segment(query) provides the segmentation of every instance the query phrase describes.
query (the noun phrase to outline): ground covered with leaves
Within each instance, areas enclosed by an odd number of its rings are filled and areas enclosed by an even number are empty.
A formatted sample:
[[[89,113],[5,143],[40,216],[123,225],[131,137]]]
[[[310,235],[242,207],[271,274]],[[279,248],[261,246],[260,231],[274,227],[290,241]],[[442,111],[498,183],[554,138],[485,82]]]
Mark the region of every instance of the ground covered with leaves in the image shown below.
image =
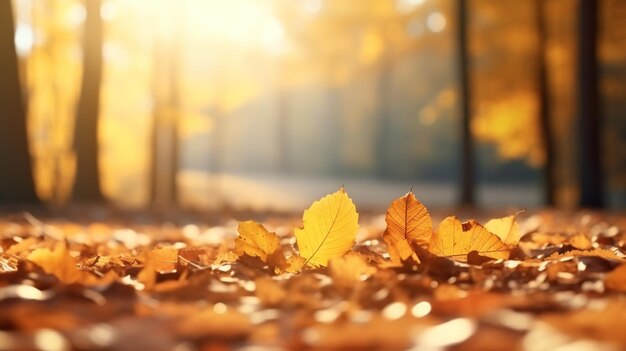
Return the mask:
[[[431,214],[410,192],[392,202],[386,214],[359,215],[347,193],[342,189],[317,201],[300,216],[258,216],[256,223],[240,215],[212,224],[182,216],[172,223],[140,214],[124,218],[92,213],[82,216],[36,215],[26,212],[6,214],[0,220],[0,349],[81,350],[221,350],[344,349],[421,350],[618,350],[626,348],[626,254],[626,215],[584,212],[564,213],[552,211],[510,214],[492,220],[479,213],[478,220],[464,222],[445,212]],[[442,219],[436,228],[432,219]]]

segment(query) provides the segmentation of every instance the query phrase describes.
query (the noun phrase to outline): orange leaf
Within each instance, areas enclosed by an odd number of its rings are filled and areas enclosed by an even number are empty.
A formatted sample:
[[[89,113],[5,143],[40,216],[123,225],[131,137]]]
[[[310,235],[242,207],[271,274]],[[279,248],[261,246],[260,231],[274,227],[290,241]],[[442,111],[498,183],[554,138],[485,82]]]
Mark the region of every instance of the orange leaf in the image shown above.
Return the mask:
[[[268,257],[274,254],[280,247],[279,237],[274,233],[269,231],[260,224],[253,221],[239,222],[238,229],[239,235],[235,240],[235,247],[234,252],[240,257],[246,254],[253,257],[257,257],[262,261],[266,263],[268,262]]]
[[[412,258],[415,263],[421,263],[418,257],[411,247],[407,240],[403,238],[399,238],[395,236],[391,235],[387,235],[383,234],[383,239],[388,249],[391,261],[393,263],[398,266],[401,266],[401,263],[408,260]]]
[[[45,272],[56,276],[62,282],[66,284],[80,284],[88,286],[102,285],[110,283],[117,277],[113,271],[109,271],[104,277],[98,277],[86,271],[81,270],[77,267],[77,263],[75,258],[69,255],[65,242],[58,242],[53,250],[46,248],[38,248],[28,255],[27,259],[41,267]]]
[[[437,233],[433,236],[430,244],[429,251],[436,255],[448,257],[460,261],[467,261],[467,256],[471,251],[475,251],[482,256],[490,257],[496,259],[506,259],[509,255],[509,247],[502,242],[499,237],[485,229],[485,228],[474,220],[463,223],[454,215],[443,220],[439,226]]]
[[[404,196],[393,201],[388,208],[385,220],[388,225],[383,235],[385,242],[396,244],[404,239],[410,244],[417,245],[427,249],[433,234],[432,222],[429,214],[425,206],[418,201],[411,191]]]
[[[263,262],[273,269],[276,274],[283,272],[289,272],[294,273],[300,270],[304,264],[304,258],[295,255],[287,259],[281,247],[278,236],[274,233],[269,231],[260,224],[253,221],[248,221],[244,222],[240,222],[238,228],[239,235],[235,240],[235,244],[234,253],[239,257],[246,255],[253,257],[257,257]]]
[[[492,219],[486,223],[484,227],[490,232],[494,234],[500,238],[505,244],[515,246],[519,241],[520,237],[520,233],[519,226],[516,220],[516,215],[510,215],[512,216],[501,217],[503,218]]]
[[[152,289],[156,284],[156,274],[172,271],[176,270],[176,265],[178,261],[178,249],[171,247],[165,248],[157,248],[147,253],[146,261],[142,270],[138,273],[137,280],[144,284],[146,289]]]
[[[622,264],[606,275],[604,279],[605,286],[610,290],[615,291],[622,292],[626,292],[626,264]]]

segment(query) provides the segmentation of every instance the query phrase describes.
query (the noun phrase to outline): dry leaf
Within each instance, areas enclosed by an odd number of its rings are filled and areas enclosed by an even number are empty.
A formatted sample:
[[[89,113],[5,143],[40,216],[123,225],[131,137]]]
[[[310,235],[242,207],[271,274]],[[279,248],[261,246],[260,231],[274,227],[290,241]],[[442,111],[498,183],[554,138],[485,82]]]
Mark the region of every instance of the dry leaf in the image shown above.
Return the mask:
[[[358,227],[358,215],[354,204],[342,187],[340,190],[313,203],[309,209],[304,212],[303,219],[303,228],[295,228],[295,234],[300,255],[306,259],[306,264],[316,267],[326,266],[331,258],[341,256],[348,252],[354,244]]]
[[[490,232],[494,234],[500,238],[502,242],[510,246],[514,246],[519,242],[520,238],[520,230],[515,215],[510,215],[502,218],[492,219],[486,223],[484,227]]]
[[[606,275],[604,279],[605,286],[610,290],[621,292],[626,292],[626,264],[622,264]]]
[[[269,231],[260,224],[253,221],[247,221],[245,222],[240,222],[238,228],[239,235],[235,241],[235,247],[234,252],[239,258],[245,254],[252,257],[257,257],[263,262],[273,269],[276,274],[283,272],[289,272],[294,273],[300,270],[304,266],[305,259],[296,255],[292,256],[287,260],[281,247],[278,236],[274,233]]]
[[[275,281],[269,277],[260,277],[255,279],[256,293],[257,297],[261,300],[261,303],[266,306],[275,306],[280,304],[285,298],[287,294],[285,290]]]
[[[388,208],[385,220],[388,225],[382,237],[393,237],[393,240],[388,239],[384,242],[397,243],[401,239],[405,239],[408,243],[427,248],[433,234],[432,222],[429,214],[426,208],[416,198],[411,191],[404,196],[393,201]]]
[[[287,259],[287,262],[285,266],[281,267],[284,271],[291,273],[295,273],[301,270],[306,262],[306,259],[302,257],[297,255],[293,255]]]
[[[165,248],[157,248],[146,253],[146,261],[142,270],[137,274],[137,280],[144,284],[146,289],[151,289],[155,286],[157,273],[165,273],[175,271],[178,260],[178,249],[171,247]]]
[[[399,238],[395,236],[391,235],[383,235],[383,240],[387,246],[390,258],[392,264],[395,264],[395,266],[401,266],[403,262],[408,261],[410,257],[415,263],[421,263],[418,257],[411,247],[407,240],[403,238]]]
[[[351,252],[341,257],[332,258],[329,263],[330,274],[337,285],[344,286],[353,286],[359,282],[363,281],[366,278],[376,273],[376,268],[369,265],[361,255],[355,252]]]
[[[234,339],[240,338],[250,333],[252,327],[247,317],[233,309],[226,308],[224,311],[216,308],[206,308],[182,319],[176,327],[178,334],[187,338],[197,339],[215,337]]]
[[[220,252],[215,258],[212,263],[212,265],[220,265],[224,263],[231,263],[236,261],[239,257],[232,251],[227,251],[225,252]]]
[[[578,233],[578,234],[571,237],[569,241],[570,244],[574,247],[581,250],[587,250],[592,249],[592,243],[590,239],[583,233]]]
[[[58,242],[53,250],[46,248],[37,249],[28,255],[27,259],[42,268],[45,272],[56,276],[62,282],[66,284],[79,284],[88,286],[103,285],[110,283],[117,278],[114,272],[110,270],[104,277],[98,277],[86,271],[80,270],[77,266],[77,262],[75,258],[69,255],[65,242]]]
[[[626,259],[617,255],[613,251],[605,249],[600,249],[596,248],[591,250],[572,250],[562,253],[562,254],[557,252],[552,254],[545,259],[550,260],[558,260],[567,257],[600,257],[605,259],[626,262]]]
[[[274,233],[269,231],[260,224],[253,221],[247,221],[245,222],[240,222],[237,229],[239,235],[235,240],[235,245],[234,252],[239,256],[246,254],[253,257],[257,257],[262,261],[266,263],[268,262],[268,257],[274,254],[280,249],[280,242],[278,236]]]
[[[477,222],[473,220],[463,223],[454,215],[443,220],[439,226],[438,230],[433,237],[430,244],[429,251],[436,255],[448,257],[460,261],[467,261],[467,256],[471,251],[475,251],[482,256],[490,257],[496,259],[506,259],[509,255],[509,248],[501,241],[499,237],[490,232]]]

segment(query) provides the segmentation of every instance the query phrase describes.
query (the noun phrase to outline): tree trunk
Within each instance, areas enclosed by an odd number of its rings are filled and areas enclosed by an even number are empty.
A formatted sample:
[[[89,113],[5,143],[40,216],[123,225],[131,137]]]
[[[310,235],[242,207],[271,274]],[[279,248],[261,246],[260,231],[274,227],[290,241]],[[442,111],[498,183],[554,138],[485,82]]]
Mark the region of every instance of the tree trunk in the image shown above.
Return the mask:
[[[154,68],[153,87],[154,109],[152,162],[151,169],[151,196],[153,205],[160,210],[176,205],[178,200],[177,183],[179,143],[178,130],[178,123],[180,107],[179,59],[180,51],[179,45],[180,37],[180,9],[174,9],[174,32],[170,40],[164,43],[165,39],[161,37],[157,38],[154,51]]]
[[[390,150],[391,120],[390,92],[392,84],[392,68],[389,56],[391,55],[387,51],[391,49],[386,40],[385,42],[382,55],[380,61],[376,85],[377,104],[376,117],[378,127],[376,133],[375,155],[376,165],[376,175],[381,179],[386,179],[393,174],[390,158]]]
[[[598,1],[592,0],[579,0],[579,34],[578,38],[579,56],[578,60],[579,70],[578,93],[579,145],[579,165],[580,207],[597,208],[603,207],[603,174],[601,158],[601,112],[599,100],[598,79],[597,41],[598,29]]]
[[[546,38],[544,0],[536,0],[536,27],[538,39],[538,98],[539,102],[538,117],[543,144],[545,157],[544,172],[544,201],[545,205],[551,207],[555,205],[555,182],[556,170],[555,165],[553,136],[549,111],[549,99],[548,82],[546,62]]]
[[[457,40],[459,63],[459,80],[461,120],[461,177],[460,182],[461,187],[460,204],[466,206],[471,206],[475,204],[474,186],[475,182],[474,178],[473,141],[471,130],[471,105],[469,87],[469,63],[468,50],[467,46],[469,37],[467,32],[468,26],[467,0],[457,0]]]
[[[11,1],[0,1],[0,78],[0,104],[2,111],[2,125],[0,132],[0,204],[36,203],[38,200],[35,192],[30,155],[29,151],[25,109],[18,72],[18,63],[14,41],[14,21]]]
[[[99,202],[103,200],[100,186],[99,165],[98,130],[98,125],[100,101],[100,93],[102,70],[102,43],[103,37],[100,10],[101,0],[85,0],[86,16],[84,38],[83,56],[84,64],[82,82],[82,88],[77,110],[77,115],[74,134],[74,147],[77,157],[77,165],[73,196],[76,200],[86,202]]]

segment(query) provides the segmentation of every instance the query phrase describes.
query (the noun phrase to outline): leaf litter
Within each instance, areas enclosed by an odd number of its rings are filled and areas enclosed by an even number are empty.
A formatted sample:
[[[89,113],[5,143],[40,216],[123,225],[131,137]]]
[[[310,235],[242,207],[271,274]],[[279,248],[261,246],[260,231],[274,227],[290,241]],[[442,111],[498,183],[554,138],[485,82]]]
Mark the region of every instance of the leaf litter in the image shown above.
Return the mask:
[[[459,350],[493,349],[522,350],[573,349],[584,346],[596,350],[626,349],[626,341],[620,327],[626,314],[626,217],[595,213],[564,214],[553,211],[511,214],[484,222],[448,216],[434,229],[433,220],[449,213],[430,213],[412,192],[392,201],[384,218],[359,214],[344,188],[315,202],[304,213],[301,224],[294,218],[266,216],[262,222],[226,219],[219,225],[160,223],[157,219],[139,225],[116,220],[76,221],[13,215],[0,219],[0,349],[82,350],[103,349],[135,350],[284,349],[450,349]]]

